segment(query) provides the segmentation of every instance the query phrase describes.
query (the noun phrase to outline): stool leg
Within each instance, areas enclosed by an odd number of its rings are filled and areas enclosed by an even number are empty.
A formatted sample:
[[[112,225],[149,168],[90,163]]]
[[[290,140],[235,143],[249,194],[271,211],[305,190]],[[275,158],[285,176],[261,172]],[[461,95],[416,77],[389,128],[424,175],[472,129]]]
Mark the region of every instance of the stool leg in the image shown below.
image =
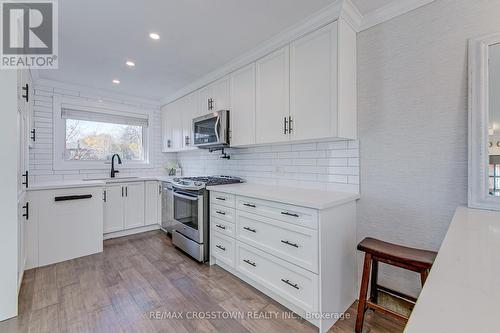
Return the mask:
[[[374,259],[372,259],[371,277],[370,290],[370,300],[374,303],[376,304],[378,299],[377,287],[378,275],[378,261]]]
[[[423,287],[428,276],[429,272],[428,270],[424,270],[420,272],[421,278],[421,283],[422,287]]]
[[[364,265],[363,270],[359,299],[357,316],[355,330],[356,333],[360,333],[362,332],[365,310],[367,293],[370,275],[371,261],[372,257],[370,253],[365,253]]]

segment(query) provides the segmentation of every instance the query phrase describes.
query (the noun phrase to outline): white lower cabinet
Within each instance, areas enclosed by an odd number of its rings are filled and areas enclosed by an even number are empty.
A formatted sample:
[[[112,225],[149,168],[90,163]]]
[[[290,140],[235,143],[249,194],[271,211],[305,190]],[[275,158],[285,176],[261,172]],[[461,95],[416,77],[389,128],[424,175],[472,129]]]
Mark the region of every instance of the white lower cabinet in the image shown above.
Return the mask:
[[[210,265],[217,264],[287,307],[318,327],[320,332],[326,332],[350,306],[356,299],[357,281],[355,260],[356,254],[356,238],[355,234],[356,214],[356,201],[340,203],[336,206],[320,210],[313,208],[290,205],[286,201],[278,202],[221,192],[211,191],[210,222]]]
[[[161,183],[156,181],[145,181],[145,225],[161,224],[161,208],[162,192]]]
[[[104,208],[104,225],[103,229],[104,233],[108,233],[118,231],[124,229],[124,205],[122,185],[112,185],[106,187],[105,191]]]
[[[30,243],[28,253],[28,268],[38,267],[96,253],[103,251],[103,187],[83,187],[77,188],[31,191],[29,194],[30,200],[30,217],[28,225],[28,242]]]

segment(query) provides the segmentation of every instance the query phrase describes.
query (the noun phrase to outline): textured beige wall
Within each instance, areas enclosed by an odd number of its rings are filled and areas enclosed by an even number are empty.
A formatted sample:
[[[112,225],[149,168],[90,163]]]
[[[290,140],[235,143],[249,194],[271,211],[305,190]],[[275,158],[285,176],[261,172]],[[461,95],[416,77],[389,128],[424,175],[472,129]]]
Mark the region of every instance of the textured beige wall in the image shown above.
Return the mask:
[[[467,43],[469,38],[500,31],[500,0],[437,0],[428,5],[362,32],[358,36],[358,101],[361,167],[361,199],[358,206],[358,239],[371,236],[402,244],[437,250],[441,243],[457,206],[467,204]],[[417,276],[394,269],[383,269],[381,283],[390,286],[400,288],[404,291],[416,293],[419,285]]]

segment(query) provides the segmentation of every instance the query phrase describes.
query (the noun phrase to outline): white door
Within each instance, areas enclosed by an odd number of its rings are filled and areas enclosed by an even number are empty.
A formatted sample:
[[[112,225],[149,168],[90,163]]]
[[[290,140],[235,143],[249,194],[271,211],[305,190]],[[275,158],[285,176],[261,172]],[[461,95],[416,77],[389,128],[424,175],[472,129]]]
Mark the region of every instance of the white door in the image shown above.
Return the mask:
[[[108,233],[123,230],[124,228],[124,190],[121,185],[110,185],[105,188],[104,217],[103,233]]]
[[[289,140],[288,130],[289,102],[289,47],[287,46],[261,59],[256,62],[256,143],[262,143],[284,142]]]
[[[226,110],[230,110],[230,101],[231,97],[230,88],[230,77],[225,77],[215,82],[211,85],[212,87],[213,109],[213,111]]]
[[[333,23],[325,27],[301,38],[290,45],[290,113],[292,121],[291,128],[291,139],[296,140],[318,139],[336,136],[333,130],[337,128],[337,23]]]
[[[124,226],[125,229],[128,229],[143,226],[145,225],[145,212],[144,199],[145,195],[144,182],[137,182],[135,183],[128,183],[123,185],[125,189]]]
[[[230,118],[231,124],[230,128],[231,132],[231,146],[238,146],[255,144],[256,141],[255,136],[255,64],[253,63],[231,74],[231,99]]]
[[[158,199],[161,193],[161,189],[158,182],[154,181],[145,182],[145,225],[159,224],[160,220],[158,213],[158,209],[159,201]]]

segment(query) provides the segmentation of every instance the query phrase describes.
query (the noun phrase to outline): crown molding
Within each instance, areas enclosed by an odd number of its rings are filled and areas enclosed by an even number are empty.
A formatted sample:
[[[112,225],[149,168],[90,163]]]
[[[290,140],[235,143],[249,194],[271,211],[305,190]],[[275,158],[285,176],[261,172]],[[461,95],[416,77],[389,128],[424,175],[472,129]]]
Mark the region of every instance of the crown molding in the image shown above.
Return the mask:
[[[344,19],[355,31],[359,31],[362,20],[362,16],[350,0],[338,0],[328,6],[278,34],[258,46],[250,51],[219,68],[211,72],[171,95],[161,99],[161,105],[165,105],[221,78],[240,68],[245,66],[282,47],[301,37],[310,32],[320,28],[340,18]]]
[[[386,5],[368,13],[364,16],[361,24],[360,31],[366,30],[381,23],[388,21],[396,17],[407,13],[418,8],[433,2],[436,0],[396,0]]]

